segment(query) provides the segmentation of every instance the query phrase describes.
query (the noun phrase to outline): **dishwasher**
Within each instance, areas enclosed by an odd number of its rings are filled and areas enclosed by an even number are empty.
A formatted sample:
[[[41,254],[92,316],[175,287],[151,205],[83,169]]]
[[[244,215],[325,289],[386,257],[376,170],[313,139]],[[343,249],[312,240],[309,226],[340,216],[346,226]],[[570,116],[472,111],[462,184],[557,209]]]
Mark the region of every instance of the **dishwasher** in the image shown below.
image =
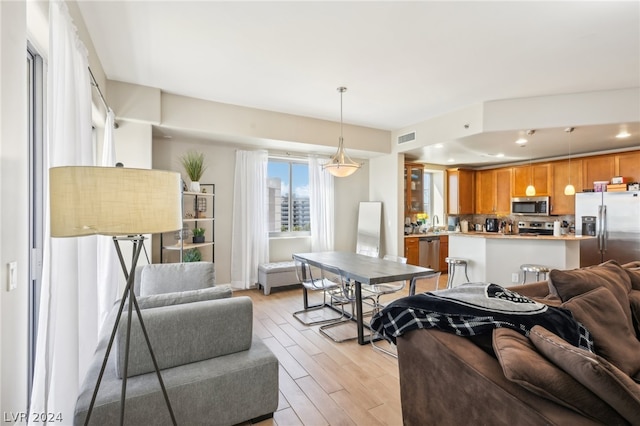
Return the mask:
[[[423,267],[430,268],[435,270],[439,270],[439,257],[440,241],[439,237],[420,237],[419,240],[419,265]]]

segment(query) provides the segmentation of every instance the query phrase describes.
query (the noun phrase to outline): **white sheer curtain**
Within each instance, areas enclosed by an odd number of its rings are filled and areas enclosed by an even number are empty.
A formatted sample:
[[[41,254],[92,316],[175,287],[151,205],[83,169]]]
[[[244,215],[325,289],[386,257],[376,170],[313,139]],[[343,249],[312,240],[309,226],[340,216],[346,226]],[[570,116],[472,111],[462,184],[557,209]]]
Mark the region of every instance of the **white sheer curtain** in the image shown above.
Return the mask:
[[[96,237],[80,238],[51,239],[49,227],[48,177],[45,172],[45,240],[42,284],[32,399],[30,413],[62,413],[63,423],[68,424],[72,421],[79,385],[96,345],[98,328],[96,282]],[[51,0],[50,5],[50,39],[48,69],[48,121],[47,161],[49,166],[74,165],[92,165],[94,160],[91,123],[91,90],[86,49],[78,37],[65,3],[59,0]]]
[[[269,261],[268,209],[267,169],[268,159],[268,151],[245,151],[237,150],[236,155],[234,186],[231,257],[231,284],[233,288],[244,289],[252,287],[257,281],[258,265]]]
[[[98,258],[97,271],[98,307],[99,327],[101,328],[115,300],[119,297],[118,292],[118,285],[119,279],[122,275],[122,271],[114,247],[113,238],[105,236],[97,236],[97,260]],[[115,114],[109,107],[106,117],[104,131],[104,135],[100,165],[106,167],[114,167],[116,157],[113,136],[113,132],[115,120]]]
[[[330,251],[334,249],[334,178],[329,172],[323,169],[321,161],[316,157],[311,157],[309,161],[309,181],[310,203],[311,239],[311,247],[312,251]]]

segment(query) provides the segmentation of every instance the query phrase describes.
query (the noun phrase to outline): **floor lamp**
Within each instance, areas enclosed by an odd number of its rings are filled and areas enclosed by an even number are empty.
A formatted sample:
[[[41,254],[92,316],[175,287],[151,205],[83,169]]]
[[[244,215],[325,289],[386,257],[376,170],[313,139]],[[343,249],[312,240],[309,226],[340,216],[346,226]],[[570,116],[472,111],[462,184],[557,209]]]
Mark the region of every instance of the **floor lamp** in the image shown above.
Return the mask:
[[[93,235],[112,236],[121,266],[125,276],[126,284],[116,319],[85,421],[88,424],[125,304],[128,297],[128,315],[121,397],[120,424],[124,424],[124,416],[132,311],[134,307],[174,426],[176,421],[146,330],[133,288],[136,265],[144,244],[145,235],[182,229],[181,177],[179,173],[163,171],[112,167],[96,167],[71,166],[50,168],[50,195],[51,237],[75,237]],[[124,240],[133,242],[132,262],[128,270],[119,243]]]

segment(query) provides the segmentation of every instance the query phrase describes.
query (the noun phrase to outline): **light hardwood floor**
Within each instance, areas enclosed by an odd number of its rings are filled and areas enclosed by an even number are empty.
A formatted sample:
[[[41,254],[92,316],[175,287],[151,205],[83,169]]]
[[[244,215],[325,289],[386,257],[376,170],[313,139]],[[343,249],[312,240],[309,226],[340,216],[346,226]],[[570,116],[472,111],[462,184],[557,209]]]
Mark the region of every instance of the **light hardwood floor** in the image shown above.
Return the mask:
[[[293,312],[302,309],[302,291],[300,287],[273,290],[269,296],[264,296],[261,290],[235,291],[234,296],[247,295],[253,300],[254,312],[254,333],[263,340],[279,359],[279,406],[272,419],[261,422],[260,426],[275,425],[281,426],[300,425],[314,426],[329,425],[402,425],[402,419],[398,368],[397,359],[375,350],[369,345],[359,346],[355,340],[337,343],[319,333],[319,325],[306,326],[293,317]],[[348,332],[355,336],[355,323],[346,325]],[[446,284],[446,274],[440,278],[440,289]],[[406,296],[407,290],[393,297]],[[418,291],[429,291],[419,287]]]

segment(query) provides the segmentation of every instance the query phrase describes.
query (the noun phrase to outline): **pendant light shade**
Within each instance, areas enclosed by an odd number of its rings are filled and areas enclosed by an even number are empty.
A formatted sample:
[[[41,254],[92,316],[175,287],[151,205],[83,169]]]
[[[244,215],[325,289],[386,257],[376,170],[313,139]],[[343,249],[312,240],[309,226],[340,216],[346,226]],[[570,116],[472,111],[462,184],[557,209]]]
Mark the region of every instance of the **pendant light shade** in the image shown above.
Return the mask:
[[[347,154],[344,147],[344,142],[342,134],[343,132],[342,103],[342,94],[348,89],[345,87],[340,87],[337,89],[340,93],[340,133],[338,149],[335,155],[331,157],[330,161],[323,166],[323,168],[329,171],[333,175],[337,177],[346,177],[351,175],[357,171],[361,166],[361,164],[353,161]]]
[[[528,196],[534,196],[536,195],[536,191],[535,187],[531,184],[527,186],[525,193]]]
[[[569,196],[574,195],[575,195],[575,188],[571,183],[571,134],[574,130],[574,127],[570,127],[565,129],[565,130],[569,135],[569,164],[568,183],[565,188],[564,190],[564,194]]]

